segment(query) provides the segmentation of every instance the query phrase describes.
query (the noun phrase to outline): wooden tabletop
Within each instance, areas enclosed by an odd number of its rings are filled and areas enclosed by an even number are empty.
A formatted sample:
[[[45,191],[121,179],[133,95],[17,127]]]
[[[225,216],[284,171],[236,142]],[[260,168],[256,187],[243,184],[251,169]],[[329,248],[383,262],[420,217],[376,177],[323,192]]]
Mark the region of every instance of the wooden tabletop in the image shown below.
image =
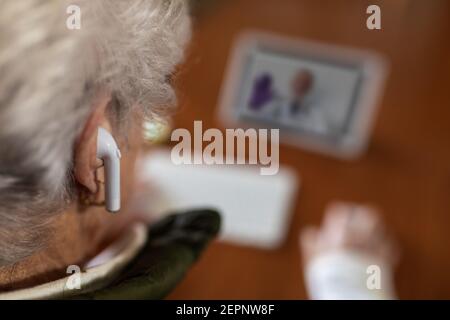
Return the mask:
[[[320,223],[326,205],[336,199],[374,204],[383,210],[383,218],[398,241],[402,251],[401,261],[396,274],[396,282],[400,298],[450,298],[450,30],[450,1],[398,0],[394,1],[328,0],[228,0],[211,2],[197,12],[194,24],[194,35],[186,64],[181,69],[179,78],[180,108],[175,118],[175,126],[193,129],[193,120],[203,120],[203,128],[224,127],[216,118],[218,98],[228,57],[234,40],[242,31],[249,29],[265,30],[289,36],[360,48],[373,49],[385,55],[390,61],[391,70],[368,152],[356,162],[346,162],[285,145],[280,147],[280,162],[293,168],[302,180],[302,187],[297,197],[293,220],[285,243],[279,250],[269,251],[247,248],[221,243],[214,243],[171,295],[171,299],[307,299],[302,276],[302,269],[298,246],[298,234],[305,225]],[[366,27],[366,9],[369,4],[379,4],[382,14],[382,30],[369,31]]]

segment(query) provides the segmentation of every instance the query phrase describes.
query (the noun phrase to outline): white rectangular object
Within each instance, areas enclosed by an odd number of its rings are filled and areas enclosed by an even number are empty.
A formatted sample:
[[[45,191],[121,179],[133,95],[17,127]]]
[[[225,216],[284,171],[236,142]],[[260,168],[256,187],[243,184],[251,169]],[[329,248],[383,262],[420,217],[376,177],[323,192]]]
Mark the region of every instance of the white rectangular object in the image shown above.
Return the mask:
[[[179,210],[208,207],[217,209],[222,214],[222,222],[221,239],[238,244],[269,249],[279,247],[285,238],[289,225],[293,201],[296,194],[298,183],[294,172],[282,166],[276,175],[270,176],[263,176],[259,174],[259,167],[240,166],[234,165],[229,166],[193,165],[174,165],[170,159],[170,152],[166,151],[151,152],[141,163],[139,176],[144,179],[151,182],[157,193],[152,202],[152,211],[156,214],[165,214]]]

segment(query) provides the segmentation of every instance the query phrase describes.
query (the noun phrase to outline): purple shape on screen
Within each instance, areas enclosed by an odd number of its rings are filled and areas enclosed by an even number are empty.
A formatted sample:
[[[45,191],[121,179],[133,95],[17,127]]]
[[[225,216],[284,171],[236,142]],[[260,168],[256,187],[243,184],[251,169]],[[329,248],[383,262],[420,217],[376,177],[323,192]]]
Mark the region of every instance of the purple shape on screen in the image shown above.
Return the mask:
[[[269,74],[265,73],[255,79],[253,86],[252,94],[250,100],[249,105],[251,109],[256,110],[261,109],[264,105],[272,100],[274,96],[272,90],[272,78]]]

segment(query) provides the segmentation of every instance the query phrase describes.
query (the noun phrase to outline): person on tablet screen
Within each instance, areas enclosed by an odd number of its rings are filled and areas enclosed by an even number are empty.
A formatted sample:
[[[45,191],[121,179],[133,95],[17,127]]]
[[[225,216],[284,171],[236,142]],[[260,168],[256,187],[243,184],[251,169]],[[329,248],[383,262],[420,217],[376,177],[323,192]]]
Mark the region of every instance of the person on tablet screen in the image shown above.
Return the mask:
[[[290,105],[290,115],[296,115],[299,113],[308,113],[308,110],[311,106],[311,101],[307,101],[307,97],[309,93],[310,93],[314,83],[314,76],[309,70],[305,69],[301,69],[295,76],[292,82],[292,92],[294,96],[293,100]]]

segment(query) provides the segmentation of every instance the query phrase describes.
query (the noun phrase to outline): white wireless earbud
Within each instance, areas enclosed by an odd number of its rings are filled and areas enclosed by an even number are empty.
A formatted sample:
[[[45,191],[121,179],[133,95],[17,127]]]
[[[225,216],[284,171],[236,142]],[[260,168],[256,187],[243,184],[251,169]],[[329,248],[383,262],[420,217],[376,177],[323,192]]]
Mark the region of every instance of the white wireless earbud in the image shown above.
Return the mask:
[[[120,163],[121,153],[113,137],[108,131],[101,127],[98,128],[97,147],[97,157],[103,160],[105,171],[105,205],[107,210],[111,212],[116,212],[120,210],[121,203],[120,192]]]

